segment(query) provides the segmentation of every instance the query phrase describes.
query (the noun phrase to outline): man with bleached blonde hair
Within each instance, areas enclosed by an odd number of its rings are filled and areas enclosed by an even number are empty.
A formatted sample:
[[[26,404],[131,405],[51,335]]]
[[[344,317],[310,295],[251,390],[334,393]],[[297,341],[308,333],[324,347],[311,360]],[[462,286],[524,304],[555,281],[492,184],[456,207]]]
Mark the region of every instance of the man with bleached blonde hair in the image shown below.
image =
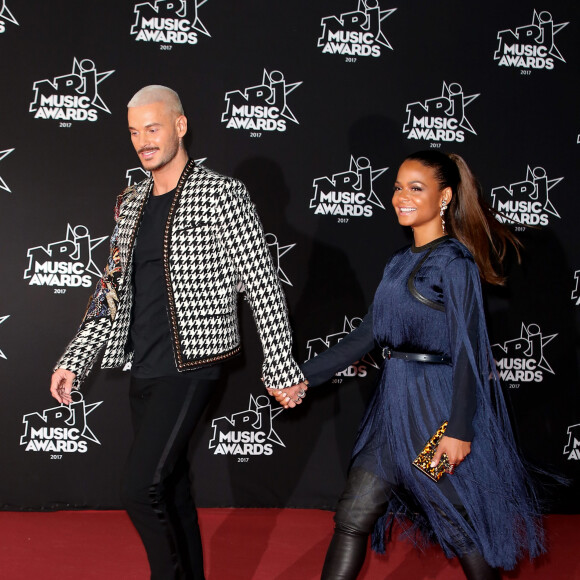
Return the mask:
[[[150,85],[141,89],[132,97],[127,106],[129,108],[147,105],[158,102],[164,103],[168,109],[177,115],[184,115],[184,110],[179,95],[173,90],[162,85]]]
[[[191,492],[186,448],[220,375],[222,362],[241,352],[237,313],[237,287],[241,281],[254,316],[264,352],[262,378],[266,387],[290,387],[305,379],[291,355],[292,342],[285,301],[257,213],[243,183],[194,164],[182,143],[188,126],[178,94],[166,87],[151,84],[137,92],[128,104],[128,125],[133,146],[150,177],[124,191],[117,200],[110,253],[103,277],[99,281],[80,327],[54,369],[50,392],[61,403],[70,404],[72,388],[78,388],[91,368],[99,351],[104,348],[102,368],[122,367],[131,362],[130,403],[135,436],[127,462],[122,485],[122,500],[144,543],[151,566],[151,579],[204,578],[202,549],[196,511]]]

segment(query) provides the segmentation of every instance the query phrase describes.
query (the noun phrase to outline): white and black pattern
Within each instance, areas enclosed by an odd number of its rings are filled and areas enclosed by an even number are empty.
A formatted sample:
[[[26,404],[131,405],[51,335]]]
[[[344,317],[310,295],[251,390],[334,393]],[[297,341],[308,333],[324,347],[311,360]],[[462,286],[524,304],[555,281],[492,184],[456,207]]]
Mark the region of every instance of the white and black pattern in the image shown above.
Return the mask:
[[[237,354],[241,350],[237,314],[237,284],[243,282],[259,333],[264,353],[263,376],[266,386],[283,387],[296,384],[304,378],[291,354],[292,343],[285,300],[257,214],[244,185],[239,181],[215,173],[190,161],[182,174],[169,214],[164,245],[164,251],[170,322],[177,368],[183,371],[215,363]],[[132,353],[126,351],[133,299],[131,279],[133,247],[142,211],[151,190],[152,180],[148,179],[124,191],[116,215],[117,222],[111,241],[111,252],[119,251],[121,269],[115,282],[119,301],[116,312],[85,321],[57,365],[75,373],[80,380],[85,377],[100,349],[106,344],[102,368],[121,367],[132,358]]]
[[[103,359],[102,366],[108,368],[122,366],[129,360],[124,348],[130,323],[132,296],[124,297],[124,290],[131,273],[130,257],[132,238],[138,224],[138,220],[151,185],[150,179],[143,182],[141,188],[129,187],[122,194],[115,209],[116,224],[110,242],[110,254],[107,265],[113,263],[115,252],[119,253],[121,264],[120,272],[116,276],[118,282],[114,283],[120,303],[115,316],[104,300],[101,309],[94,307],[94,301],[103,300],[99,290],[110,281],[112,275],[106,267],[103,277],[97,283],[95,291],[79,330],[54,368],[65,368],[76,374],[75,387],[79,385],[89,373],[96,357],[103,346],[107,346]],[[100,316],[87,316],[90,312],[100,311]]]
[[[105,318],[91,320],[83,325],[69,344],[64,353],[55,366],[55,368],[64,368],[76,374],[74,386],[78,388],[90,371],[99,352],[107,340],[109,336],[111,325],[110,319]]]
[[[259,333],[264,354],[263,373],[264,383],[269,386],[286,386],[298,383],[304,378],[290,355],[292,343],[285,300],[269,249],[265,240],[263,229],[254,206],[244,185],[240,181],[231,180],[228,187],[223,189],[220,194],[219,210],[220,238],[232,263],[237,271],[237,278],[243,282]]]

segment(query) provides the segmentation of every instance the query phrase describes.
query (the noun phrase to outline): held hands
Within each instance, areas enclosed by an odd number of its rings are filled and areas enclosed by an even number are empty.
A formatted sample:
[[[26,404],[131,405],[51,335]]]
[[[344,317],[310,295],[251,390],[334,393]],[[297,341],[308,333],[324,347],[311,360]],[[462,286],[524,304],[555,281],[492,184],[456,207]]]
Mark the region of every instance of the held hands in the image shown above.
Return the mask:
[[[442,436],[432,460],[431,467],[435,467],[439,462],[443,453],[446,453],[448,459],[449,467],[446,473],[453,474],[455,469],[465,458],[470,452],[471,442],[466,441],[446,436]]]
[[[73,387],[73,381],[77,375],[65,369],[59,368],[52,375],[50,391],[52,396],[61,404],[69,405],[72,401],[71,395],[71,391]]]
[[[267,388],[268,393],[276,399],[285,409],[289,408],[293,408],[302,403],[302,400],[305,396],[308,386],[304,381],[298,384],[287,388],[279,389]]]

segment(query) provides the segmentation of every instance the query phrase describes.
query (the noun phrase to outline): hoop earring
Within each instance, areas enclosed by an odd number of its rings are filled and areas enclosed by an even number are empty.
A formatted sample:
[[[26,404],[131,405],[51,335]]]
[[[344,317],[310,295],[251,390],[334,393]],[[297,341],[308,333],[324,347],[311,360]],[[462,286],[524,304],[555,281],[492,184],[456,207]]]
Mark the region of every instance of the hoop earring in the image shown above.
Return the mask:
[[[442,203],[441,207],[440,214],[442,225],[442,230],[445,235],[445,226],[444,213],[448,206],[447,207],[447,202],[444,200]]]

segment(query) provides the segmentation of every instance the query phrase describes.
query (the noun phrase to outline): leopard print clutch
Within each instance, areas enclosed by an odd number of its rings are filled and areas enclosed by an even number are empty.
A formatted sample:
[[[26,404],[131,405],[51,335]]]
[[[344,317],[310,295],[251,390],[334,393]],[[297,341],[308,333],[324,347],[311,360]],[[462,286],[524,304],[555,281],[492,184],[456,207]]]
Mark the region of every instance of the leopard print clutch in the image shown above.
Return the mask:
[[[447,454],[443,454],[437,466],[433,467],[430,465],[439,443],[445,432],[448,422],[445,421],[427,443],[423,449],[413,461],[412,464],[434,482],[438,482],[445,473],[449,466]]]

